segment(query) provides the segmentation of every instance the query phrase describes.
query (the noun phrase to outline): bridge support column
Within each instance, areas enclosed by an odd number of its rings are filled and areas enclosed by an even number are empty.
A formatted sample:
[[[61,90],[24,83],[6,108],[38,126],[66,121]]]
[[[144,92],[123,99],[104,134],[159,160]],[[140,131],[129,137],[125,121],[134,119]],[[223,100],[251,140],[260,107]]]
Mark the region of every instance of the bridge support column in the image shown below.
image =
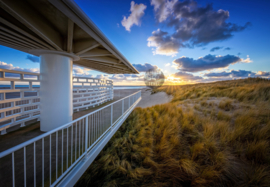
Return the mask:
[[[54,129],[67,123],[72,121],[73,109],[73,85],[72,74],[73,58],[62,54],[55,54],[43,53],[39,56],[41,57],[40,66],[40,99],[41,103],[40,118],[40,130],[45,132]]]

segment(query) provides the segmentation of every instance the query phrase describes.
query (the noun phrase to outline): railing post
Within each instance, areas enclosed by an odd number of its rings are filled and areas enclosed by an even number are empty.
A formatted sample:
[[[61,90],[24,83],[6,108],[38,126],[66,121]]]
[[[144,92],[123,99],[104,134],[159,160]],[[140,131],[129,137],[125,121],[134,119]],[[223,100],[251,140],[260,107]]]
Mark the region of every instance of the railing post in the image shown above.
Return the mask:
[[[111,106],[111,127],[113,123],[113,103]]]
[[[15,89],[15,82],[13,81],[11,81],[11,89]]]
[[[23,80],[24,78],[24,74],[22,72],[20,75],[20,80]]]
[[[124,98],[122,101],[122,116],[124,112]]]
[[[87,152],[88,146],[88,120],[89,116],[87,116],[85,122],[85,152]]]
[[[32,89],[33,87],[32,81],[29,81],[29,89]]]

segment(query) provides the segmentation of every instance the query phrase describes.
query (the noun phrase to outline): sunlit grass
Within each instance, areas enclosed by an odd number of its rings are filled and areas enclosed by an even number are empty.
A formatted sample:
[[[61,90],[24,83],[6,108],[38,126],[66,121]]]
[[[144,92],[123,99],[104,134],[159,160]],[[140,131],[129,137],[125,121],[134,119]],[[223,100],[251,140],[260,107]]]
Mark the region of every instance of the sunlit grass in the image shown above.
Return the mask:
[[[226,81],[214,83],[179,86],[165,86],[153,91],[164,91],[174,96],[171,103],[156,106],[144,109],[136,108],[81,178],[76,186],[270,186],[270,86],[270,82],[263,79],[247,79],[243,80]]]

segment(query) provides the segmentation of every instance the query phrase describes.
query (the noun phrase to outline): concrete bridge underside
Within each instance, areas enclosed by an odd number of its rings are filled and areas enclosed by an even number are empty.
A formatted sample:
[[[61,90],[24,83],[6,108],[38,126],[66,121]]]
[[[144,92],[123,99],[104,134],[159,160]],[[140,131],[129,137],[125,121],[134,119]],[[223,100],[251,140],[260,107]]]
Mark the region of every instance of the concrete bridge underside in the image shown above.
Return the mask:
[[[110,74],[135,74],[139,73],[132,65],[113,45],[80,8],[73,0],[1,0],[0,3],[0,45],[2,45],[41,57],[40,66],[40,83],[41,87],[40,91],[41,105],[40,122],[41,120],[41,130],[48,131],[67,123],[72,120],[72,64]],[[54,103],[55,107],[51,108],[51,103]],[[61,112],[56,115],[57,111],[63,111]]]

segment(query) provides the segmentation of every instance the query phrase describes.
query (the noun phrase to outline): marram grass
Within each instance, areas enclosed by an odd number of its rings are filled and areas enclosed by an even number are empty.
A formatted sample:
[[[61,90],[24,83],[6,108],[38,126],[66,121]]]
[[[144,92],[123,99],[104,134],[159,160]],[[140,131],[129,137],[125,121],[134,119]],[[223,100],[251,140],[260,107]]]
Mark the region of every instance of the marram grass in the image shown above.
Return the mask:
[[[173,102],[167,104],[159,105],[147,109],[136,108],[81,178],[75,186],[185,186],[270,186],[270,86],[270,82],[263,79],[248,79],[195,85],[162,87],[154,91],[165,91],[174,96]]]

